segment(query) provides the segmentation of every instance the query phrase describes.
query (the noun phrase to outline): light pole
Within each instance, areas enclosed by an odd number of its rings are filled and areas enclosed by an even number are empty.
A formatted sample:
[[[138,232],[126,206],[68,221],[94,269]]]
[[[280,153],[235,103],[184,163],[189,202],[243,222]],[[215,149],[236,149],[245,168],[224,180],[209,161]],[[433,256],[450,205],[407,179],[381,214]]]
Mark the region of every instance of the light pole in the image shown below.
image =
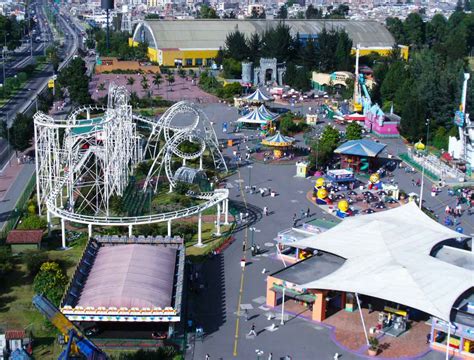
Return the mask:
[[[251,187],[251,170],[253,167],[252,165],[248,165],[247,167],[249,170],[248,182],[248,186]]]
[[[256,232],[260,232],[260,230],[259,230],[254,227],[250,227],[249,230],[252,234],[251,239],[251,246],[253,247],[255,243],[254,240],[254,235]]]
[[[419,201],[419,208],[422,209],[423,194],[424,186],[424,177],[426,161],[425,162],[422,166],[422,174],[421,185]],[[429,131],[430,120],[426,118],[425,124],[427,126],[426,143],[426,153],[430,152],[428,151]]]

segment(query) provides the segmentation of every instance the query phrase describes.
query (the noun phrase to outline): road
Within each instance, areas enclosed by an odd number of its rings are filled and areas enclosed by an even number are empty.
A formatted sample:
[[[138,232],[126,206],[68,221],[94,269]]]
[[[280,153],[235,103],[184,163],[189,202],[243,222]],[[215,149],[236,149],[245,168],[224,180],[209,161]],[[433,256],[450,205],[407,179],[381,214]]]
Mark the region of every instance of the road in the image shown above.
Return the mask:
[[[23,112],[32,105],[31,104],[37,100],[37,96],[46,85],[48,80],[53,74],[53,67],[50,65],[39,74],[32,79],[26,84],[25,88],[20,91],[7,103],[0,109],[0,118],[2,117],[11,125],[17,113]],[[21,168],[16,178],[11,180],[12,182],[4,198],[0,204],[0,228],[2,228],[9,215],[14,209],[28,182],[34,174],[35,170],[34,164],[24,164]],[[58,21],[66,34],[64,47],[65,53],[64,61],[60,65],[60,69],[64,66],[75,53],[79,47],[81,35],[75,32],[76,28],[74,30],[64,18],[60,14]],[[0,142],[0,152],[5,151],[5,141]]]

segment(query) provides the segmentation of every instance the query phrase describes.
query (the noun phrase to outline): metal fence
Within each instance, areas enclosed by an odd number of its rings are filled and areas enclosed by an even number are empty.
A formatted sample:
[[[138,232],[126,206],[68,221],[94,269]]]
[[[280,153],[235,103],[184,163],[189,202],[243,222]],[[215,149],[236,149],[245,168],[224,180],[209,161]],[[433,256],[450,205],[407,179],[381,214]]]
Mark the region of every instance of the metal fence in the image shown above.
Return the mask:
[[[36,181],[36,174],[33,175],[27,184],[21,196],[17,201],[14,208],[8,216],[8,219],[4,223],[3,227],[0,232],[0,239],[5,239],[9,232],[14,229],[19,220],[25,211],[27,207],[28,201],[33,193],[35,189]]]

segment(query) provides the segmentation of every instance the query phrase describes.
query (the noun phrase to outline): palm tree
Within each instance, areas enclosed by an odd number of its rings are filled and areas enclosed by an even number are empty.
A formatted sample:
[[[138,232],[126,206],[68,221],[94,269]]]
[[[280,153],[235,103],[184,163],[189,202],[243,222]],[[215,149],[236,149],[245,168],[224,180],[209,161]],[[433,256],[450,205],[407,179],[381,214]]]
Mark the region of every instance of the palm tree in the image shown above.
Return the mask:
[[[135,81],[136,80],[132,77],[128,77],[127,80],[127,85],[132,86],[134,85]]]
[[[170,87],[175,81],[174,75],[169,74],[167,80]]]
[[[149,87],[149,85],[148,80],[146,76],[143,76],[141,80],[141,85],[144,91],[148,89]]]
[[[157,88],[158,90],[159,88],[159,87],[162,82],[162,77],[160,73],[155,73],[154,77],[153,78],[153,83]]]

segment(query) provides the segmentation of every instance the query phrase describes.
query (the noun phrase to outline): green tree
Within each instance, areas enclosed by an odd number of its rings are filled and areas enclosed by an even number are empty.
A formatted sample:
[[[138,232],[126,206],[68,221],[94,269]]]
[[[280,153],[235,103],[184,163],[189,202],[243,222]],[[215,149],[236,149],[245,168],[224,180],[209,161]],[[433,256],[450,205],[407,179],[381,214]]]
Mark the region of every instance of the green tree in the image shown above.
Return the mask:
[[[132,86],[134,85],[135,81],[136,80],[132,77],[128,77],[127,80],[127,85]]]
[[[149,90],[149,85],[148,78],[146,76],[142,76],[141,83],[140,81],[143,90],[146,91],[148,88]]]
[[[421,47],[424,42],[425,38],[425,33],[424,24],[423,20],[419,14],[412,12],[407,17],[404,23],[404,30],[409,44],[417,47]]]
[[[23,261],[25,264],[28,271],[28,274],[33,277],[38,273],[41,267],[41,265],[49,260],[48,255],[46,252],[40,251],[35,251],[28,251],[23,254]]]
[[[170,86],[172,86],[175,81],[174,75],[170,75],[172,74],[168,75],[167,79],[169,87]]]
[[[259,35],[256,31],[250,37],[247,42],[248,56],[249,60],[255,63],[259,61],[262,42]]]
[[[11,252],[10,249],[5,246],[0,246],[0,278],[6,275],[13,270],[14,264],[14,260]]]
[[[279,23],[276,27],[268,29],[263,33],[262,40],[262,57],[276,58],[280,62],[287,61],[292,57],[294,47],[293,43],[293,39],[290,32],[290,27],[283,23]]]
[[[352,41],[344,30],[338,32],[338,39],[337,46],[335,51],[335,55],[336,69],[340,71],[349,71],[352,66],[351,56],[350,56],[352,48]]]
[[[390,101],[394,100],[396,92],[400,88],[400,84],[408,77],[408,72],[406,68],[406,63],[400,60],[391,64],[387,72],[380,89],[382,97],[386,101]]]
[[[288,17],[288,10],[286,6],[287,5],[282,5],[279,9],[276,17],[279,19],[287,19]]]
[[[224,60],[223,65],[224,71],[223,75],[225,78],[234,79],[239,79],[241,76],[242,69],[241,62],[232,58],[230,58]]]
[[[311,3],[307,8],[306,11],[305,15],[306,19],[318,19],[322,18],[322,12],[320,11],[316,8],[315,9]]]
[[[357,140],[362,138],[362,126],[360,125],[356,122],[351,122],[353,123],[348,124],[346,128],[346,139],[349,140]]]
[[[35,277],[33,284],[33,288],[36,293],[42,294],[48,298],[54,305],[59,306],[61,299],[63,295],[68,282],[68,280],[62,269],[60,267],[56,262],[44,262],[41,266],[39,271]]]
[[[240,61],[247,59],[249,55],[249,48],[248,48],[244,33],[243,33],[238,30],[230,33],[226,36],[225,45],[225,53],[226,57],[229,57],[235,60]]]
[[[110,208],[115,214],[120,216],[126,212],[126,209],[124,200],[122,196],[114,195],[110,198]]]
[[[215,9],[207,5],[202,5],[199,12],[199,17],[203,19],[215,19],[219,18],[217,14]]]
[[[45,230],[47,226],[47,222],[44,218],[34,214],[32,214],[22,219],[20,223],[18,224],[17,228],[23,230]]]
[[[287,69],[283,79],[284,83],[298,90],[306,91],[310,89],[311,86],[310,81],[310,75],[308,71],[304,67],[300,66],[297,66],[292,62],[287,65]]]
[[[397,45],[398,44],[406,44],[407,40],[406,39],[405,29],[403,23],[399,18],[395,17],[389,17],[387,18],[386,19],[386,26],[394,38]]]
[[[333,152],[339,144],[340,139],[339,132],[337,129],[329,125],[327,125],[324,129],[320,139],[313,142],[311,146],[311,152],[310,161],[313,165],[317,165],[318,167],[326,165],[328,161],[332,158]]]
[[[441,126],[436,129],[436,130],[433,137],[432,144],[434,146],[439,149],[443,149],[446,150],[448,149],[448,134],[445,128],[446,127]]]
[[[2,137],[9,140],[10,145],[16,150],[23,151],[30,147],[30,142],[33,137],[34,133],[33,119],[21,113],[17,113],[14,121],[8,130],[4,121],[2,124]]]
[[[162,75],[158,72],[154,74],[153,79],[153,85],[155,85],[159,90],[159,87],[162,82]]]
[[[57,80],[61,88],[67,88],[71,99],[76,104],[81,105],[90,104],[92,101],[89,91],[89,78],[86,74],[86,66],[84,60],[79,57],[77,57],[71,61],[68,66],[61,71]]]

